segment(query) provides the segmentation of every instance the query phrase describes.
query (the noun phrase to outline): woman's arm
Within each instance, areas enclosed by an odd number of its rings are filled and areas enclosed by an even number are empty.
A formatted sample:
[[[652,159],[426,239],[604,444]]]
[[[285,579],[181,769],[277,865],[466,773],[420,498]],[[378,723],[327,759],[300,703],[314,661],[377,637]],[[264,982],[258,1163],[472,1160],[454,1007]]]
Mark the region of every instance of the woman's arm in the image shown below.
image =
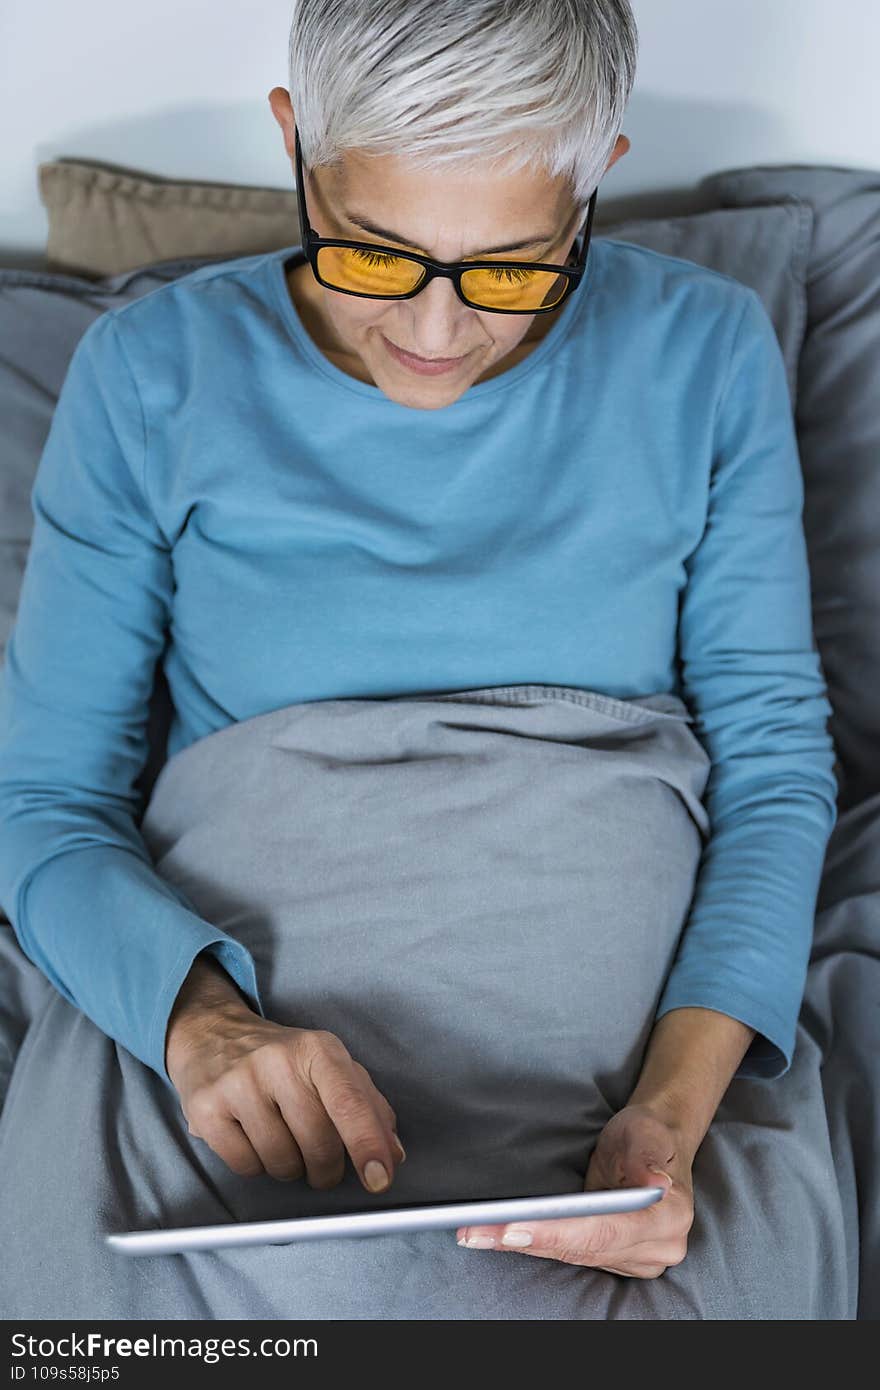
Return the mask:
[[[694,1218],[693,1161],[724,1094],[756,1033],[736,1019],[710,1009],[687,1007],[668,1011],[654,1024],[639,1079],[627,1105],[606,1124],[592,1153],[584,1186],[589,1190],[648,1185],[666,1188],[662,1201],[647,1208],[616,1216],[576,1218],[460,1228],[455,1232],[460,1244],[511,1251],[588,1266],[629,1277],[654,1278],[686,1257],[688,1235]]]
[[[0,899],[24,952],[65,998],[168,1083],[162,1054],[168,1015],[195,956],[209,950],[236,981],[256,1011],[261,1009],[253,958],[244,945],[200,917],[181,890],[158,875],[136,821],[141,799],[135,783],[147,756],[150,700],[170,618],[175,585],[171,544],[162,532],[148,498],[150,433],[125,347],[126,332],[137,333],[127,308],[101,314],[81,336],[68,365],[32,488],[33,529],[16,617],[0,676]]]
[[[771,320],[755,291],[747,291],[733,338],[725,387],[717,404],[705,533],[686,563],[687,577],[679,615],[680,684],[694,716],[694,729],[713,761],[704,799],[711,823],[678,953],[662,990],[641,1074],[627,1105],[609,1120],[589,1157],[586,1188],[659,1184],[668,1189],[659,1204],[626,1214],[534,1223],[505,1247],[503,1227],[469,1228],[471,1236],[493,1237],[504,1247],[650,1279],[684,1258],[693,1214],[692,1162],[733,1076],[781,1077],[791,1064],[812,939],[815,908],[827,843],[836,819],[835,749],[826,722],[832,711],[813,632],[808,560],[802,518],[804,489],[784,362]]]
[[[756,292],[748,290],[733,341],[725,385],[716,410],[705,530],[686,562],[687,582],[681,594],[678,631],[681,690],[712,764],[703,799],[711,823],[679,949],[659,1001],[656,1020],[676,1009],[700,1008],[730,1015],[755,1029],[755,1037],[737,1070],[740,1076],[780,1077],[791,1063],[811,947],[815,908],[827,844],[836,819],[835,748],[826,723],[832,712],[812,625],[810,574],[802,519],[804,486],[784,362],[772,322]]]
[[[681,1148],[693,1158],[708,1130],[715,1113],[755,1034],[755,1030],[732,1017],[706,1008],[687,1007],[671,1010],[658,1020],[651,1035],[637,1085],[630,1098],[629,1105],[644,1105],[681,1137]]]

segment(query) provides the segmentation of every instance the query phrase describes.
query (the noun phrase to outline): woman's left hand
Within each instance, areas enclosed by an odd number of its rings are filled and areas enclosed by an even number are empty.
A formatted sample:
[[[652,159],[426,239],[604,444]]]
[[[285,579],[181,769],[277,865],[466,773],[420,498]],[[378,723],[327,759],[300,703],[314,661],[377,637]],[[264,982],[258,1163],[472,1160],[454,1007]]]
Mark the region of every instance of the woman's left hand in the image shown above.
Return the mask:
[[[684,1259],[694,1215],[692,1170],[693,1156],[683,1144],[676,1130],[645,1105],[629,1105],[614,1115],[602,1131],[589,1161],[584,1184],[585,1191],[640,1186],[666,1186],[665,1196],[648,1208],[618,1214],[517,1222],[497,1226],[481,1225],[458,1228],[455,1235],[461,1245],[480,1237],[481,1243],[468,1248],[488,1248],[548,1258],[636,1278],[654,1279]]]

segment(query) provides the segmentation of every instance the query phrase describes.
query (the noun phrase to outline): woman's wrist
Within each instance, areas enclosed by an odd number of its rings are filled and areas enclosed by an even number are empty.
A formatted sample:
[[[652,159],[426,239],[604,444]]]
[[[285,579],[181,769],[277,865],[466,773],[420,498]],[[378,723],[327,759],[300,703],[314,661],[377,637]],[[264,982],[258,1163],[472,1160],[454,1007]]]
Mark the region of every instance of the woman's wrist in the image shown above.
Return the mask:
[[[704,1008],[672,1009],[658,1020],[651,1035],[639,1079],[628,1104],[644,1106],[678,1136],[682,1148],[692,1161],[702,1142],[720,1103],[755,1034],[754,1030],[728,1015]]]
[[[236,984],[215,958],[207,952],[202,952],[194,960],[179,990],[170,1014],[166,1032],[165,1055],[166,1068],[170,1074],[176,1059],[182,1050],[186,1048],[193,1031],[204,1027],[205,1016],[216,1016],[219,1011],[247,1014],[254,1012]]]

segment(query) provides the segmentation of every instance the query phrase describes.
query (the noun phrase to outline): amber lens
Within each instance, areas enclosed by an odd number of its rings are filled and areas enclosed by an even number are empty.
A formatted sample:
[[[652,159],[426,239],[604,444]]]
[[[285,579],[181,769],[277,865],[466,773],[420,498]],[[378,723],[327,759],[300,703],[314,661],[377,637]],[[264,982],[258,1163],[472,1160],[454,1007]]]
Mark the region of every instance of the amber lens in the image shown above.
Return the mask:
[[[424,278],[425,270],[419,263],[406,257],[346,247],[324,246],[318,248],[317,263],[319,277],[326,285],[356,294],[394,297],[410,294]],[[495,266],[464,271],[461,282],[464,295],[476,307],[523,312],[552,307],[565,295],[567,277],[551,271],[530,270],[499,263]]]
[[[424,276],[424,269],[420,264],[405,257],[336,246],[318,247],[317,264],[319,277],[326,284],[347,291],[365,295],[393,296],[404,295],[414,289]]]
[[[550,271],[526,270],[516,267],[506,267],[500,264],[492,269],[480,268],[463,272],[461,281],[463,293],[470,302],[489,309],[528,312],[551,307],[564,296],[568,277]]]

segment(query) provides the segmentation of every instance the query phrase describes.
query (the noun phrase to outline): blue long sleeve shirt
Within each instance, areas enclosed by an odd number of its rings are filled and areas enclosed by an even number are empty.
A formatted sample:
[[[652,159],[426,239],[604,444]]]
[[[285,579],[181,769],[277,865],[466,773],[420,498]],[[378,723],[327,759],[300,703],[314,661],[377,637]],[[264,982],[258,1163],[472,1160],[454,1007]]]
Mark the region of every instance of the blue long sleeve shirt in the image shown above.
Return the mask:
[[[157,660],[163,659],[174,710],[167,756],[224,726],[300,701],[432,692],[518,683],[567,684],[625,698],[672,690],[687,703],[712,764],[704,800],[711,824],[684,933],[657,1012],[696,1005],[736,1017],[757,1031],[737,1075],[778,1077],[790,1066],[827,840],[836,820],[835,750],[826,723],[831,710],[813,633],[800,463],[781,349],[759,296],[733,278],[625,242],[595,238],[583,282],[529,356],[436,411],[403,406],[333,365],[309,337],[286,288],[285,263],[299,247],[211,264],[96,319],[80,339],[69,364],[32,488],[33,534],[0,684],[0,899],[24,951],[67,999],[168,1083],[163,1050],[170,1009],[196,955],[207,949],[263,1015],[253,960],[245,947],[200,917],[182,893],[158,877],[138,828],[135,784],[148,753],[147,717]]]

